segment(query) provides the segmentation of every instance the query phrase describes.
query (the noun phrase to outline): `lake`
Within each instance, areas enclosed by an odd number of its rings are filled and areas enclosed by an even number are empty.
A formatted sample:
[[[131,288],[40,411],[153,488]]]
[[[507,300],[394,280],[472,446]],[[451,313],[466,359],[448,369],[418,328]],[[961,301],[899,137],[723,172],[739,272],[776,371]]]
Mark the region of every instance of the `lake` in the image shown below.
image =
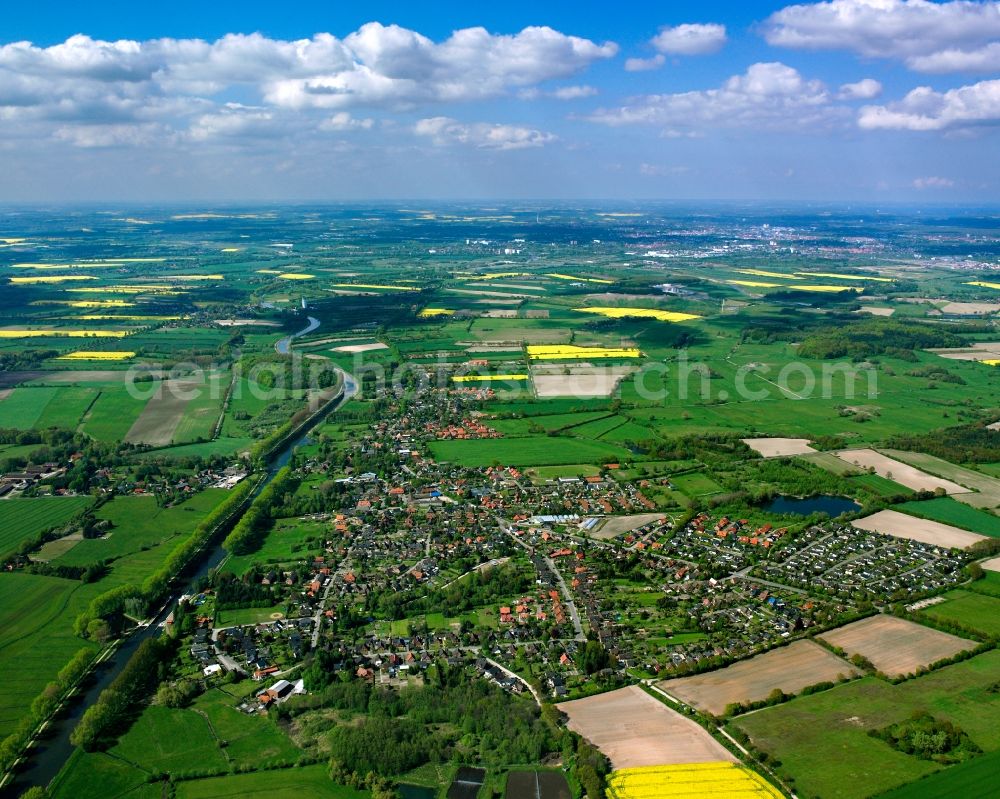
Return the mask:
[[[763,508],[767,511],[782,514],[792,514],[804,516],[819,512],[827,513],[831,518],[858,511],[863,507],[849,498],[833,495],[817,495],[804,498],[783,496],[779,496]]]

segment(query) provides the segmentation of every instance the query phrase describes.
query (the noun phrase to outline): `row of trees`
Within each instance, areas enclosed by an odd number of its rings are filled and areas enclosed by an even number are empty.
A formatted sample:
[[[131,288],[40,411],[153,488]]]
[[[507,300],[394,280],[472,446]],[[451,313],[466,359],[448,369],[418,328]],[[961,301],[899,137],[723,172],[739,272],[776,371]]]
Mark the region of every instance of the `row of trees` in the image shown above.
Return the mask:
[[[22,718],[15,731],[0,743],[0,774],[6,772],[14,763],[28,744],[35,729],[55,711],[62,698],[84,675],[90,667],[96,654],[92,648],[86,647],[79,650],[73,658],[59,671],[55,680],[48,683],[39,695],[32,701],[29,711]]]
[[[229,496],[206,516],[189,536],[180,541],[167,556],[158,569],[147,577],[141,586],[127,584],[114,587],[95,597],[84,612],[79,615],[75,622],[75,632],[83,637],[99,638],[116,632],[125,614],[142,615],[150,605],[166,593],[170,580],[180,573],[202,548],[208,544],[218,529],[248,498],[254,487],[254,482],[248,479],[242,482],[230,492]]]
[[[70,742],[90,752],[104,744],[128,718],[140,701],[147,697],[166,675],[167,665],[174,651],[174,641],[169,638],[149,638],[142,642],[117,678],[100,695],[97,702],[88,708],[71,735]]]
[[[284,502],[285,494],[294,491],[299,482],[293,476],[290,468],[286,466],[279,471],[269,485],[263,490],[223,542],[224,548],[232,554],[237,555],[247,554],[258,549],[270,524],[273,510]]]

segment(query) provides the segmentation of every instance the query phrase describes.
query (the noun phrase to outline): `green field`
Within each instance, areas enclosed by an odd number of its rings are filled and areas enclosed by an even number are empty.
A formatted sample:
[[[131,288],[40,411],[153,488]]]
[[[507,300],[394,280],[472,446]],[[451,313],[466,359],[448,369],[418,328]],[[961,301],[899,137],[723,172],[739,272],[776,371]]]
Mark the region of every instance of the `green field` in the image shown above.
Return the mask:
[[[1000,727],[994,722],[1000,709],[1000,695],[990,690],[1000,672],[1000,652],[995,650],[895,686],[871,676],[777,706],[739,717],[731,723],[748,734],[757,747],[782,761],[781,771],[793,775],[799,796],[820,796],[824,799],[861,799],[912,781],[940,768],[936,764],[909,756],[867,736],[867,731],[903,720],[918,709],[961,726],[984,751],[1000,750]]]
[[[912,495],[914,492],[910,489],[900,484],[876,474],[862,474],[846,478],[850,483],[864,488],[882,497],[890,497],[904,495]]]
[[[148,774],[104,752],[85,753],[82,749],[77,749],[49,787],[48,796],[52,799],[107,799],[111,797],[127,797],[131,799],[161,799],[163,792],[163,784],[146,784]]]
[[[944,594],[947,601],[927,607],[920,612],[934,619],[956,622],[990,636],[1000,636],[1000,599],[961,589],[957,589]]]
[[[124,386],[107,386],[102,388],[99,395],[84,418],[81,430],[99,441],[114,442],[122,441],[146,405],[146,400],[135,399],[129,395]]]
[[[676,489],[687,496],[692,497],[708,496],[722,493],[725,489],[703,472],[692,472],[671,477],[671,483]]]
[[[895,509],[916,516],[948,524],[991,537],[1000,537],[1000,518],[991,513],[973,508],[946,496],[928,500],[907,502],[897,505]]]
[[[145,771],[180,773],[196,769],[219,771],[227,769],[227,759],[219,746],[208,721],[202,716],[192,711],[155,706],[147,708],[114,747],[108,753]]]
[[[203,517],[225,498],[228,492],[223,489],[208,489],[196,494],[182,504],[168,508],[160,508],[152,496],[118,496],[97,510],[94,517],[110,521],[113,526],[107,534],[99,538],[81,540],[64,554],[55,559],[55,563],[72,566],[84,566],[110,559],[117,561],[114,567],[116,574],[127,571],[138,583],[144,578],[141,569],[153,570],[173,543],[192,532]]]
[[[544,436],[535,438],[518,438],[471,440],[444,440],[430,443],[429,447],[436,460],[450,462],[469,467],[484,467],[497,463],[508,466],[539,466],[548,465],[615,462],[633,459],[631,453],[622,447],[583,439]]]
[[[98,395],[97,389],[90,387],[65,387],[59,389],[56,397],[46,405],[33,426],[37,429],[43,429],[53,427],[70,430],[75,430],[83,416]]]
[[[59,578],[15,572],[0,574],[0,665],[5,675],[7,689],[0,696],[0,739],[11,733],[38,693],[81,648],[94,646],[73,635],[72,626],[75,617],[98,591],[96,586]]]
[[[326,766],[317,765],[297,768],[179,782],[176,787],[176,799],[236,799],[240,797],[257,797],[271,799],[366,799],[370,794],[366,791],[361,791],[331,783]]]
[[[13,390],[7,398],[0,401],[0,417],[2,417],[2,427],[23,430],[33,429],[49,403],[61,390],[57,387],[20,387]]]
[[[984,571],[984,577],[966,586],[970,590],[979,593],[1000,598],[1000,572],[994,571]]]
[[[949,767],[915,782],[879,795],[876,799],[970,799],[987,796],[992,786],[996,786],[997,776],[1000,772],[1000,750],[981,755],[969,761]]]
[[[20,543],[32,539],[40,533],[50,528],[61,526],[93,504],[93,498],[86,496],[75,497],[46,497],[9,499],[0,501],[0,556],[8,555],[17,550]]]

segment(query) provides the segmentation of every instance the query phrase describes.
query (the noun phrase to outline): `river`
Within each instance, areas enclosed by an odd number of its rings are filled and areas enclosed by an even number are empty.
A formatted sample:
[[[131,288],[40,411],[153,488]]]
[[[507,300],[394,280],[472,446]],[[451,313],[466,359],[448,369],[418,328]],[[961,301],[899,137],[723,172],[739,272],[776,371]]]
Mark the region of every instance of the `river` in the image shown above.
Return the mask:
[[[173,594],[155,615],[149,624],[138,627],[107,660],[100,664],[84,683],[85,687],[46,728],[30,751],[31,755],[16,774],[15,780],[0,790],[0,797],[14,797],[33,786],[46,787],[56,776],[76,749],[70,742],[71,733],[88,707],[95,703],[100,693],[116,678],[143,640],[161,634],[167,616],[182,593],[193,593],[193,586],[224,561],[227,555],[220,542],[201,554],[187,580],[186,589]],[[295,449],[306,441],[310,432],[330,413],[338,409],[358,392],[354,377],[341,370],[343,391],[340,396],[327,403],[304,424],[296,436],[270,458],[265,476],[251,496],[255,498],[283,467],[288,464]],[[301,331],[278,341],[275,349],[282,354],[288,354],[292,339],[317,329],[321,322],[309,316],[309,325]],[[238,515],[230,523],[236,523]]]

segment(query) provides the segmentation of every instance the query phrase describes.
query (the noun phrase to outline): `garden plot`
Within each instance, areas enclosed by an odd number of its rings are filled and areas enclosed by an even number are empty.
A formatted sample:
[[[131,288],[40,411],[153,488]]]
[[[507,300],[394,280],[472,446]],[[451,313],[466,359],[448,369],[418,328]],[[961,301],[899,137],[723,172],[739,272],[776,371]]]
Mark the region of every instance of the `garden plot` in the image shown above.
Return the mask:
[[[953,482],[928,474],[910,465],[886,456],[871,449],[840,450],[835,455],[850,465],[863,469],[872,468],[879,475],[916,491],[933,491],[941,487],[949,494],[967,493],[971,490]]]
[[[642,766],[735,761],[735,757],[711,737],[709,733],[692,720],[671,709],[635,685],[615,691],[559,704],[558,708],[569,716],[569,728],[587,739],[607,756],[615,770]]]
[[[606,397],[611,395],[623,379],[636,370],[634,366],[580,366],[576,365],[568,369],[567,375],[561,367],[558,371],[536,367],[532,369],[532,378],[537,396],[542,398],[566,396],[577,397]]]
[[[747,438],[742,440],[746,445],[766,458],[802,455],[817,453],[815,449],[810,445],[809,439],[795,438]]]
[[[843,650],[850,655],[859,654],[869,660],[879,671],[890,676],[897,676],[915,672],[918,668],[955,655],[976,646],[976,642],[926,627],[907,620],[885,615],[878,615],[858,621],[825,633],[821,636],[826,642]]]
[[[892,510],[883,510],[869,516],[851,521],[851,525],[859,529],[877,532],[899,538],[904,538],[946,548],[966,548],[979,541],[987,540],[987,537],[945,524],[927,519],[922,519]]]
[[[721,716],[729,704],[762,701],[777,688],[786,693],[796,693],[805,687],[855,674],[856,670],[851,665],[812,641],[801,640],[715,671],[688,677],[676,678],[658,683],[662,689],[701,710]]]

